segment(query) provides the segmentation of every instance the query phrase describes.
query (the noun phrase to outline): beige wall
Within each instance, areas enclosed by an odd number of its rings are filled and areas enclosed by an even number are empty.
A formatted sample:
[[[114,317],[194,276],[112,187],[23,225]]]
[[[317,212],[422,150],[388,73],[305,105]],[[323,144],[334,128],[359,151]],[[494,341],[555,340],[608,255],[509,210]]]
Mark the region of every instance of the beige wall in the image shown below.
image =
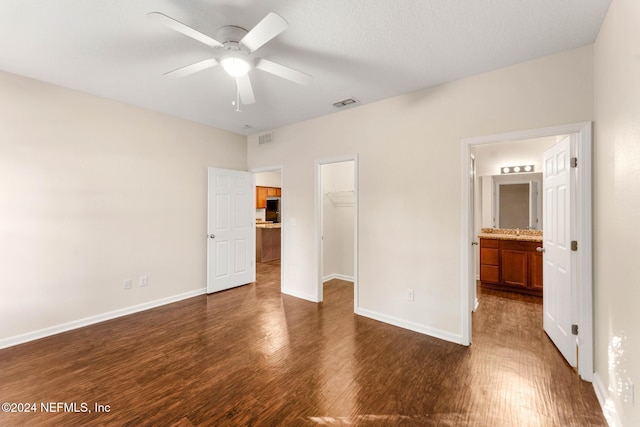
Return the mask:
[[[546,137],[519,141],[511,141],[507,143],[485,144],[472,147],[471,151],[475,155],[476,161],[476,173],[477,177],[489,175],[501,175],[501,167],[512,165],[525,165],[529,164],[534,165],[535,172],[542,172],[542,162],[543,152],[549,147],[556,143],[556,137]]]
[[[275,187],[280,188],[282,180],[280,172],[261,172],[255,174],[255,182],[256,186]]]
[[[205,286],[207,166],[246,170],[246,137],[6,73],[0,71],[0,237],[0,346],[15,342],[15,337],[47,329],[162,299],[203,291]],[[138,287],[138,277],[148,275],[148,287]],[[127,277],[134,281],[132,289],[125,291],[122,283]]]
[[[638,259],[640,250],[640,128],[640,2],[633,0],[613,0],[595,45],[595,122],[594,173],[594,248],[595,360],[596,374],[608,401],[608,408],[614,408],[624,426],[640,426],[640,311],[637,306],[640,301],[640,266]],[[629,377],[636,384],[635,407],[625,400],[626,382]]]
[[[314,203],[314,162],[319,159],[355,154],[359,155],[359,313],[454,341],[461,341],[461,142],[465,138],[593,120],[593,48],[589,46],[521,64],[277,129],[274,144],[258,145],[258,134],[248,138],[248,160],[250,169],[283,164],[287,205],[284,214],[284,230],[283,290],[288,293],[314,300],[318,274]],[[415,302],[406,301],[406,288],[414,288]]]

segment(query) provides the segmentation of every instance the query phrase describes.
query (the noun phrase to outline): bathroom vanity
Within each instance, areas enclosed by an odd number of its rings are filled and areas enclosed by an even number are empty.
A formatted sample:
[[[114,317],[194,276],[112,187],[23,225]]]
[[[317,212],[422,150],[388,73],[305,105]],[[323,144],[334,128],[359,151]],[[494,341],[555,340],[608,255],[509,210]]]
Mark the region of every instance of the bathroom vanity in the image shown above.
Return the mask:
[[[488,288],[540,296],[543,294],[543,255],[538,248],[542,248],[542,231],[536,230],[486,229],[482,229],[482,233],[478,236],[480,240],[480,276],[481,286]]]

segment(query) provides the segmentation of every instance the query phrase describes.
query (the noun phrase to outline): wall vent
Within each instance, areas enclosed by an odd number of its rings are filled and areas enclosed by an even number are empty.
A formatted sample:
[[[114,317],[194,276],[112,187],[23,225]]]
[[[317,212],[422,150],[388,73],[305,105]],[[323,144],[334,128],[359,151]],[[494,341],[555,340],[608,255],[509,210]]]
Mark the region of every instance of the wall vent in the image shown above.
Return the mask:
[[[348,98],[343,100],[336,102],[332,104],[335,108],[342,108],[348,106],[354,106],[354,105],[359,103],[359,101],[354,98]]]
[[[258,140],[259,145],[267,144],[275,142],[274,141],[274,137],[273,132],[270,132],[265,134],[259,135]]]

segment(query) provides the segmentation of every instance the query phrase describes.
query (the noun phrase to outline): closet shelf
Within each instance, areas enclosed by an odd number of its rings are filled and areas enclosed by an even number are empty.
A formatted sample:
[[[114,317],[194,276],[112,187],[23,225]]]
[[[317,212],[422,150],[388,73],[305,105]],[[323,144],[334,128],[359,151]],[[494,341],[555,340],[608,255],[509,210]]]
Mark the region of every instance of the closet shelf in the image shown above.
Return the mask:
[[[355,206],[355,194],[354,190],[333,190],[325,193],[325,197],[329,199],[334,206],[339,207],[344,207]]]

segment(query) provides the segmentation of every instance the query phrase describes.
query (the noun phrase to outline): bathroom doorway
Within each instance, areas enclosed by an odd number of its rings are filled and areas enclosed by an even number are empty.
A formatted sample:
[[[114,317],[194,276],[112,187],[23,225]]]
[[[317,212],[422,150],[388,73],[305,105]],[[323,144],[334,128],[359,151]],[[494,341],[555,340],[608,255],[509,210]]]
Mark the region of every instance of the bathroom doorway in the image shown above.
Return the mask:
[[[475,266],[476,258],[477,224],[480,218],[473,223],[473,219],[470,192],[468,164],[473,148],[491,144],[502,143],[507,148],[512,141],[569,135],[574,143],[571,156],[576,156],[576,161],[571,163],[579,165],[575,170],[575,198],[571,203],[575,208],[575,215],[571,218],[572,237],[580,246],[580,250],[574,252],[575,261],[572,276],[580,279],[575,282],[570,302],[576,313],[572,320],[575,324],[577,349],[579,362],[578,373],[583,380],[591,381],[593,374],[593,349],[592,274],[591,268],[592,250],[592,238],[591,231],[592,223],[591,168],[592,122],[574,124],[468,139],[462,141],[463,178],[462,183],[463,198],[462,233],[462,264],[470,267],[462,271],[462,328],[463,344],[467,345],[471,344],[471,328],[473,304],[469,301],[469,297],[476,284]]]

